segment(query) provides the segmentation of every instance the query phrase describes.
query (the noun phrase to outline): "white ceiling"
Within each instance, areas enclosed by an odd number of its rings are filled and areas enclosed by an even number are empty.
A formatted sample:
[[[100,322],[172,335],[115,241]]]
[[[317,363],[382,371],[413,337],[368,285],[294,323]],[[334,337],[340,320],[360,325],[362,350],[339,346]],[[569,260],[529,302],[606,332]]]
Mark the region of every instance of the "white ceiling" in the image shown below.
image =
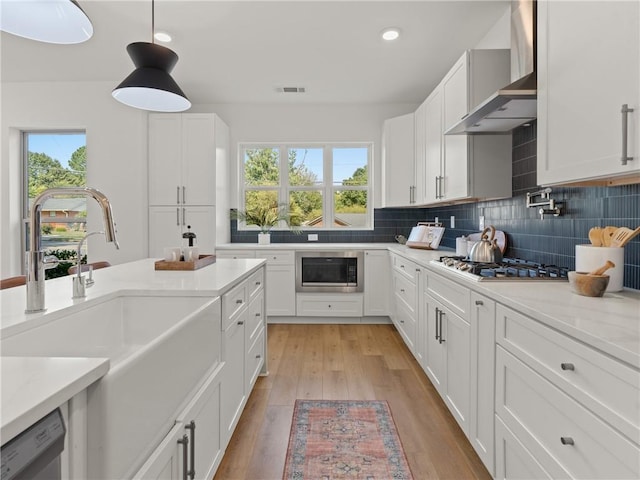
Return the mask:
[[[175,40],[167,45],[181,57],[173,72],[174,78],[194,104],[227,103],[417,103],[423,100],[465,49],[474,47],[509,7],[509,0],[431,1],[283,1],[155,0],[155,29],[169,31]],[[151,0],[110,1],[78,0],[94,24],[94,37],[84,44],[61,46],[40,43],[1,33],[1,82],[30,81],[113,81],[114,87],[134,69],[125,49],[130,42],[151,40]],[[402,37],[394,42],[384,42],[379,34],[387,26],[401,27]],[[275,92],[281,86],[302,86],[308,90],[306,94],[286,94]]]

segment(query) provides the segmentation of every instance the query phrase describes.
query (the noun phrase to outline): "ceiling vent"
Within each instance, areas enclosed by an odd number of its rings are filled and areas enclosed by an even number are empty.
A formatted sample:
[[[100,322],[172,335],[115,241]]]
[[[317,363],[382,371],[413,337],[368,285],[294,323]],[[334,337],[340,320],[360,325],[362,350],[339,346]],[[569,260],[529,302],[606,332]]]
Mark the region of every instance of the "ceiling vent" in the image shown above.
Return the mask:
[[[306,90],[305,87],[278,87],[276,90],[281,93],[305,93]]]

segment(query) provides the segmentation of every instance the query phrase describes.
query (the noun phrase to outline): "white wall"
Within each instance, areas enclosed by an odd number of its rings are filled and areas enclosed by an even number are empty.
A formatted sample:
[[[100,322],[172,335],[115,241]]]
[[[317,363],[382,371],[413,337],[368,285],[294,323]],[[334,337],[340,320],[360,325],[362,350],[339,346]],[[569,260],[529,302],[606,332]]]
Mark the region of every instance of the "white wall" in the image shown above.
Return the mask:
[[[29,129],[85,129],[87,136],[87,184],[100,190],[108,196],[112,203],[121,248],[118,252],[112,244],[106,244],[103,238],[94,236],[89,239],[89,253],[91,261],[107,260],[115,264],[147,257],[147,113],[120,105],[111,96],[112,82],[70,83],[2,83],[2,135],[0,188],[2,192],[1,223],[1,274],[3,278],[21,273],[22,257],[20,243],[20,230],[21,162],[19,148],[19,131]],[[89,201],[88,231],[103,230],[102,217],[93,201]]]
[[[240,142],[374,142],[374,207],[380,207],[380,149],[383,119],[411,112],[417,108],[417,104],[383,104],[379,105],[337,104],[320,105],[266,104],[216,104],[214,105],[195,105],[191,111],[198,112],[215,112],[230,126],[231,192],[231,207],[238,207],[237,179],[239,164],[237,148]]]
[[[511,8],[509,7],[502,16],[487,33],[479,43],[474,47],[477,49],[491,49],[510,48],[511,42],[510,38],[511,24]]]

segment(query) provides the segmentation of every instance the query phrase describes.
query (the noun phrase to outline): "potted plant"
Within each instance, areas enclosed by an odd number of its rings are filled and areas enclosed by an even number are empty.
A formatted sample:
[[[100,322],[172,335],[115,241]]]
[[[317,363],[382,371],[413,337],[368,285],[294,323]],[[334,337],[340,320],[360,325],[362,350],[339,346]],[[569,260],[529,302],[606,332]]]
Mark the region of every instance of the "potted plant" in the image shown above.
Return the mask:
[[[231,210],[231,218],[242,222],[248,225],[256,225],[260,230],[258,237],[258,244],[270,244],[270,230],[277,225],[281,221],[285,222],[292,232],[296,234],[302,233],[299,226],[291,224],[298,218],[297,214],[289,212],[287,206],[283,204],[279,205],[270,205],[264,204],[248,210]]]

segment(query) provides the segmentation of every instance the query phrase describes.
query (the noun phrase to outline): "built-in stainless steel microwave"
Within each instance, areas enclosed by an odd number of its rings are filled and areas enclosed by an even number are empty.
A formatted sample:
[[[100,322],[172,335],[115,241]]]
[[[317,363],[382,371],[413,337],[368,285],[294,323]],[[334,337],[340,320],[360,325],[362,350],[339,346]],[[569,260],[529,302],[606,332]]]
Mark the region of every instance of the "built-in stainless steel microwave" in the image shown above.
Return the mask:
[[[328,251],[324,252],[310,251],[296,251],[296,292],[338,292],[343,293],[362,292],[364,288],[364,253],[360,251]]]

